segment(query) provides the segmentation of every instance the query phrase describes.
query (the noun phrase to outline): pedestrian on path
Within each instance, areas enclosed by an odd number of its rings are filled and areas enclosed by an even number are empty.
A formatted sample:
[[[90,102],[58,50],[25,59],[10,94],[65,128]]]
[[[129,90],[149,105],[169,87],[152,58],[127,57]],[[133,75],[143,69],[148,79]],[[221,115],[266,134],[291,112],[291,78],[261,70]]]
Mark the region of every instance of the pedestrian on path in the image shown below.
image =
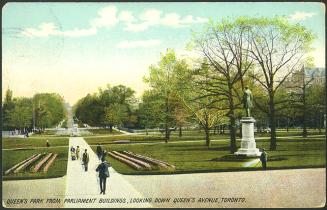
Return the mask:
[[[98,142],[97,146],[97,150],[96,148],[98,158],[100,161],[102,154],[102,148]]]
[[[76,155],[77,161],[79,159],[80,155],[80,150],[79,146],[77,146],[76,151]]]
[[[260,160],[262,164],[262,168],[265,170],[266,170],[267,158],[268,155],[267,154],[265,151],[264,147],[262,150],[262,152],[260,158]]]
[[[101,158],[102,163],[100,163],[96,169],[97,172],[99,172],[100,186],[100,195],[101,193],[105,194],[106,188],[106,179],[110,176],[109,173],[109,169],[108,169],[111,165],[104,159],[106,158]]]
[[[88,169],[89,155],[87,152],[87,149],[85,149],[85,152],[83,154],[83,159],[82,159],[85,170],[86,172]]]
[[[71,159],[74,160],[76,159],[75,149],[72,145],[70,150],[71,152]]]
[[[49,141],[47,139],[46,141],[46,146],[47,148],[50,147]]]

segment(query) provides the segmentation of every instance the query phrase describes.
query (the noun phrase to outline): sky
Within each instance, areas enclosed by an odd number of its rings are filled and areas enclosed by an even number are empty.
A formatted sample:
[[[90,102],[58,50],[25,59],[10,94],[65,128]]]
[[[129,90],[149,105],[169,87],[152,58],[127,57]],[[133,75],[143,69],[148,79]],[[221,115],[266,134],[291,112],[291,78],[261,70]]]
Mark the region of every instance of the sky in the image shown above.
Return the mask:
[[[317,37],[313,44],[314,50],[311,54],[315,59],[315,66],[325,68],[325,8],[324,4],[310,2],[274,3],[259,2],[255,3],[192,2],[150,3],[28,3],[21,3],[9,2],[2,9],[2,96],[8,88],[13,90],[14,97],[26,96],[31,98],[35,93],[48,92],[56,92],[63,96],[65,100],[72,105],[87,94],[96,92],[100,87],[105,88],[107,84],[114,85],[122,84],[134,89],[138,98],[148,86],[143,82],[143,77],[147,75],[150,64],[156,64],[160,58],[160,53],[165,52],[167,48],[173,48],[179,57],[187,56],[193,53],[186,50],[186,45],[191,39],[192,31],[201,31],[209,19],[219,22],[223,18],[235,18],[239,16],[269,17],[284,16],[294,23],[300,23],[312,31]]]

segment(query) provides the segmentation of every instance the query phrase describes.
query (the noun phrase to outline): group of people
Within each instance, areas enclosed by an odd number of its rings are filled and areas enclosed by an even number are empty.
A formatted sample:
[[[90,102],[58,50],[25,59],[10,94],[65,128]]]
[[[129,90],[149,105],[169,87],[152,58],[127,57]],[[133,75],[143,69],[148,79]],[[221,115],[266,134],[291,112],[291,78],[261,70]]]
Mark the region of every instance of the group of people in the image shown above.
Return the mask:
[[[106,179],[110,176],[109,173],[109,167],[111,166],[106,160],[106,154],[107,154],[106,150],[103,150],[101,146],[98,143],[97,148],[97,155],[99,159],[102,162],[97,166],[96,171],[97,172],[99,172],[100,194],[105,194],[106,188]],[[76,148],[76,149],[72,146],[70,150],[71,152],[71,156],[72,160],[76,160],[80,159],[80,149],[78,145]],[[83,154],[82,157],[82,164],[84,167],[85,171],[88,171],[89,155],[87,151],[87,149],[85,149]]]
[[[79,160],[80,158],[80,149],[78,145],[76,148],[76,150],[72,145],[70,150],[71,152],[71,156],[72,160]],[[82,155],[82,165],[84,166],[84,170],[87,171],[88,169],[89,158],[89,154],[87,153],[87,149],[85,149],[83,154]]]

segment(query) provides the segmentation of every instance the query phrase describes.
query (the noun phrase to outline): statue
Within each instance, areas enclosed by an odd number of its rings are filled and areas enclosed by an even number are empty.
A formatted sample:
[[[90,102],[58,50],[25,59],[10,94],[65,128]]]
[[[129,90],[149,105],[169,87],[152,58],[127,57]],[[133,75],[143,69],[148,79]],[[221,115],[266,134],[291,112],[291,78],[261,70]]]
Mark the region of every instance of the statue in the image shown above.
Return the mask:
[[[251,116],[250,114],[250,110],[252,107],[252,102],[253,98],[252,97],[252,93],[249,89],[247,85],[244,92],[243,99],[244,106],[246,113],[246,117],[250,117]]]

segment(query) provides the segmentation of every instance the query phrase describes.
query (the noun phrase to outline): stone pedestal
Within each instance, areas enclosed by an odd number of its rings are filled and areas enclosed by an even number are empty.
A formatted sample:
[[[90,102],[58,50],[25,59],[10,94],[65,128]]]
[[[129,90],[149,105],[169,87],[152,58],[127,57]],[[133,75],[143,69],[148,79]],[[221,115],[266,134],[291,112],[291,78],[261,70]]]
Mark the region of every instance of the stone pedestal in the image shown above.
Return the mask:
[[[239,148],[237,152],[233,153],[236,155],[255,156],[260,156],[261,154],[261,152],[256,147],[256,143],[254,137],[254,125],[255,119],[251,117],[245,117],[241,119],[242,127],[242,133],[241,148]]]

